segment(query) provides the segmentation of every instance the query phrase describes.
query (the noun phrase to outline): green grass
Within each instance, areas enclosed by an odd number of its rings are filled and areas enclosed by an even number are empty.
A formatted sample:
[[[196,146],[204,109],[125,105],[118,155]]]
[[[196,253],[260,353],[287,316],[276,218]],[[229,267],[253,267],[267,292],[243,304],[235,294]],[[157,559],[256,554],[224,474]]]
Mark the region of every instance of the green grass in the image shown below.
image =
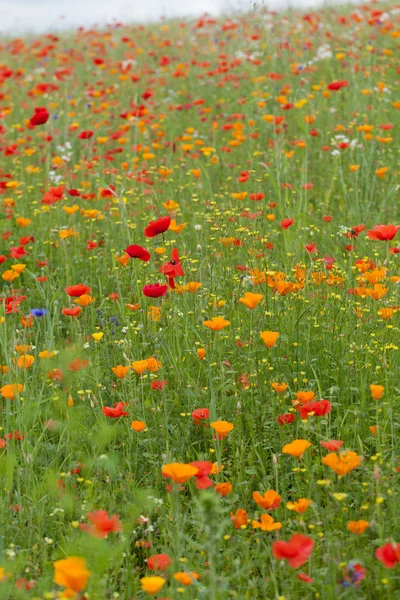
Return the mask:
[[[387,542],[400,542],[398,502],[400,368],[398,315],[400,275],[395,241],[370,240],[366,232],[377,225],[399,223],[398,184],[399,73],[398,69],[399,15],[390,3],[365,7],[342,7],[274,15],[261,12],[200,24],[175,22],[3,41],[0,50],[0,129],[3,279],[3,297],[26,296],[0,324],[2,385],[21,383],[24,389],[12,400],[2,397],[1,432],[8,439],[0,452],[1,493],[0,599],[64,598],[54,580],[53,562],[69,556],[83,557],[91,574],[84,592],[71,597],[143,599],[140,579],[152,574],[145,559],[166,552],[174,561],[162,575],[167,581],[155,598],[220,599],[400,599],[399,565],[389,571],[374,555]],[[180,488],[162,476],[163,464],[210,461],[224,468],[211,476],[213,483],[231,482],[232,492],[223,498],[213,489],[197,490],[193,478]],[[315,542],[309,561],[297,570],[273,556],[273,543],[302,533]],[[319,441],[338,440],[361,457],[361,464],[342,478],[321,462],[328,452]],[[143,296],[142,286],[167,280],[159,270],[177,247],[185,275],[176,279],[177,289],[156,300]],[[265,512],[251,499],[254,491],[277,490],[282,503],[270,513],[283,527],[267,533],[251,526]],[[99,540],[79,526],[88,522],[87,514],[102,509],[118,517],[123,529]],[[307,390],[330,402],[331,413],[302,420],[294,404],[296,392]],[[79,282],[89,286],[93,301],[76,318],[63,315],[61,309],[76,306],[64,289]],[[158,371],[117,378],[111,368],[153,357],[162,363]],[[167,214],[186,227],[147,240],[143,231],[150,221]],[[131,258],[125,266],[118,262],[129,244],[141,244],[152,253],[148,264]],[[282,447],[299,438],[312,443],[301,459],[282,453]],[[360,563],[367,573],[359,585],[343,583],[349,563]],[[222,419],[235,426],[225,439],[215,439],[210,423]],[[45,125],[28,126],[35,107],[46,107],[51,116]],[[115,419],[103,415],[102,408],[123,401],[128,415]],[[312,504],[302,516],[287,509],[285,503],[308,498]],[[186,587],[173,578],[174,572],[197,572],[201,577]],[[231,323],[219,332],[204,327],[203,322],[219,315]],[[252,311],[238,301],[248,291],[264,296]],[[42,202],[45,192],[64,185],[63,198],[49,205]],[[229,515],[245,508],[249,522],[236,530]],[[267,348],[259,336],[262,331],[280,332],[275,347]],[[208,408],[211,418],[197,426],[190,415],[197,408]],[[363,519],[370,525],[360,536],[348,531],[347,523]],[[30,369],[17,366],[23,344],[34,361]],[[21,320],[34,308],[47,309],[26,328]],[[376,300],[370,294],[377,276],[385,294]],[[381,400],[371,398],[370,384],[385,386]],[[6,273],[17,263],[26,267],[12,282]],[[10,248],[21,246],[21,236],[27,255],[10,258]],[[349,86],[328,93],[329,83],[347,79]],[[138,433],[130,429],[132,420],[145,421],[146,429]],[[276,420],[283,414],[294,414],[294,422],[281,426]],[[68,368],[77,357],[88,363],[79,371]],[[278,394],[271,383],[286,382],[288,389]],[[190,282],[202,283],[194,294],[183,287]],[[36,584],[30,591],[16,581],[23,578]],[[299,580],[296,572],[309,574],[312,584]],[[78,139],[79,132],[93,130],[91,139]],[[287,230],[279,225],[286,217],[295,220]],[[383,319],[381,309],[393,308],[392,318]],[[360,260],[373,261],[363,276]],[[160,391],[151,387],[153,381],[168,382]],[[351,231],[362,223],[366,228],[355,238]],[[279,280],[298,285],[284,292]],[[62,380],[49,376],[55,368],[62,371]],[[173,211],[162,206],[170,200],[178,204]],[[77,204],[79,209],[71,215],[63,209]],[[199,348],[207,350],[203,361],[196,355]],[[50,359],[38,356],[45,351],[55,353]],[[304,246],[313,243],[318,251],[311,253]],[[319,58],[327,43],[330,55]],[[20,216],[32,221],[21,228]],[[248,192],[241,201],[231,195]],[[248,181],[237,180],[247,170]],[[258,202],[249,196],[264,193]],[[91,335],[104,333],[97,343]]]

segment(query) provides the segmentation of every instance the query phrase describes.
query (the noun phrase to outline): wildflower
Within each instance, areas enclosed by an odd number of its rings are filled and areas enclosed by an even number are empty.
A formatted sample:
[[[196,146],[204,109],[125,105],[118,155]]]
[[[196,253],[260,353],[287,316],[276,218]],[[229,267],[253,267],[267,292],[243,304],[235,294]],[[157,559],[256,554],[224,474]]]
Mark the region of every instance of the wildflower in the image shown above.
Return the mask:
[[[286,507],[287,509],[295,512],[298,514],[304,514],[313,501],[305,498],[300,498],[300,499],[294,502],[287,502]]]
[[[373,230],[368,230],[367,235],[369,239],[373,240],[388,241],[394,239],[400,226],[396,226],[392,224],[388,225],[379,225],[375,226]]]
[[[317,401],[308,403],[301,405],[300,410],[300,416],[302,420],[307,419],[309,415],[318,416],[325,416],[331,412],[331,406],[330,401],[324,400]]]
[[[284,230],[285,230],[292,226],[294,222],[294,219],[286,218],[280,223],[281,228]]]
[[[353,533],[357,535],[361,535],[369,526],[368,522],[364,520],[360,520],[356,521],[350,521],[347,525],[348,530]]]
[[[188,573],[186,572],[178,572],[173,575],[173,578],[181,584],[187,586],[191,585],[194,581],[199,579],[200,577],[199,573],[193,572]]]
[[[127,404],[121,401],[117,403],[112,407],[106,406],[105,405],[102,409],[103,414],[108,417],[113,418],[118,418],[122,416],[128,416],[129,414],[128,412],[124,411],[124,407],[128,405]]]
[[[20,356],[18,360],[17,361],[17,367],[20,368],[28,369],[33,365],[34,361],[34,356],[27,354]]]
[[[118,365],[118,366],[112,368],[113,373],[120,379],[124,379],[131,368],[129,365],[127,366]]]
[[[174,280],[176,277],[183,276],[184,272],[181,265],[177,248],[173,248],[171,255],[171,260],[167,263],[159,268],[159,272],[161,272],[168,277],[168,284],[171,289],[175,289],[175,285]]]
[[[254,500],[259,506],[265,510],[272,510],[279,507],[281,499],[281,496],[274,490],[269,490],[264,493],[263,497],[259,492],[253,492],[252,496]]]
[[[72,297],[79,297],[83,295],[84,294],[88,294],[90,293],[90,289],[89,287],[82,284],[76,284],[65,288],[65,290],[68,295]]]
[[[268,348],[270,348],[274,347],[279,336],[278,332],[269,331],[265,331],[260,333],[260,336],[264,343]]]
[[[50,115],[46,108],[44,107],[38,107],[34,109],[34,115],[30,118],[29,122],[31,126],[35,127],[36,126],[45,124],[48,120],[50,116]]]
[[[92,525],[88,526],[80,527],[85,530],[94,537],[100,538],[102,539],[107,538],[110,532],[122,532],[122,527],[117,515],[113,515],[112,517],[109,517],[107,511],[103,510],[99,510],[87,514],[87,518],[91,521]]]
[[[315,393],[312,391],[299,391],[297,392],[296,393],[296,397],[297,403],[304,404],[311,402],[315,397]]]
[[[64,316],[77,317],[78,317],[82,310],[80,307],[74,307],[72,308],[63,308],[61,311],[61,312]]]
[[[288,386],[285,382],[277,383],[279,382],[274,382],[271,384],[273,389],[279,394],[284,392],[288,387]]]
[[[86,586],[91,573],[87,568],[85,558],[72,556],[65,559],[56,561],[53,563],[54,569],[54,582],[59,585],[72,590],[76,593],[82,592]]]
[[[230,325],[230,321],[227,320],[223,317],[214,317],[210,320],[203,321],[203,325],[214,331],[219,331]]]
[[[327,450],[335,452],[336,451],[342,446],[344,442],[339,440],[332,440],[328,441],[320,441],[320,445],[327,449]]]
[[[386,568],[394,568],[400,561],[400,543],[392,542],[394,543],[387,543],[383,546],[376,549],[375,554],[376,558],[378,558]]]
[[[92,338],[97,342],[101,341],[102,337],[103,339],[104,333],[102,332],[97,332],[92,334]]]
[[[272,544],[273,556],[279,560],[287,559],[290,567],[297,569],[307,562],[311,555],[314,547],[314,542],[310,537],[300,534],[294,534],[289,542],[281,541],[277,541]]]
[[[269,532],[276,530],[281,529],[282,525],[280,522],[275,522],[272,516],[266,514],[262,514],[260,521],[254,520],[252,522],[252,527],[256,529],[259,528],[263,531]]]
[[[254,309],[259,303],[263,298],[263,294],[255,294],[250,292],[246,292],[242,298],[239,298],[239,302],[240,302],[245,306],[250,309]]]
[[[34,308],[35,309],[31,309],[30,312],[35,318],[40,318],[46,315],[47,313],[46,309],[42,309]]]
[[[166,583],[165,579],[159,576],[150,576],[146,577],[142,577],[140,581],[142,590],[147,593],[154,595],[158,593]]]
[[[345,451],[338,454],[334,452],[328,454],[322,458],[322,463],[326,465],[336,472],[339,477],[341,477],[347,474],[355,468],[357,468],[361,463],[361,459],[356,452],[350,451]]]
[[[3,398],[9,399],[10,400],[14,400],[17,395],[23,390],[23,385],[18,383],[14,384],[8,384],[4,385],[0,388],[0,392]]]
[[[171,557],[167,554],[159,554],[148,557],[147,561],[147,565],[150,570],[155,571],[164,571],[171,565],[173,561]]]
[[[218,494],[222,497],[227,497],[225,496],[229,495],[232,490],[232,485],[228,482],[222,482],[224,483],[220,483],[216,484],[215,489]]]
[[[301,439],[297,439],[290,443],[285,445],[282,449],[282,454],[288,454],[297,458],[301,458],[302,454],[312,445],[309,441]]]
[[[132,366],[134,370],[138,375],[142,375],[147,369],[148,367],[148,360],[146,359],[144,360],[136,361],[132,363]]]
[[[192,413],[192,418],[195,424],[200,424],[204,421],[209,419],[209,409],[205,408],[198,408],[200,409],[195,409]]]
[[[208,476],[212,472],[213,466],[212,462],[207,461],[196,461],[189,464],[194,467],[198,469],[198,471],[195,476],[195,485],[197,489],[206,489],[215,485]]]
[[[146,427],[146,423],[143,421],[135,421],[135,420],[131,422],[131,429],[137,432],[139,432],[143,431]]]
[[[176,463],[170,463],[162,467],[162,475],[165,477],[170,478],[176,483],[185,483],[199,472],[199,469],[195,467],[190,464]]]
[[[199,348],[198,350],[197,348],[197,352],[198,358],[203,361],[206,355],[206,350],[203,348]]]
[[[286,413],[288,414],[283,414],[278,417],[277,419],[277,423],[281,426],[292,423],[295,419],[295,415],[290,413]]]
[[[386,388],[382,387],[384,386],[371,384],[370,386],[370,390],[372,398],[375,400],[380,400],[382,397]]]
[[[247,513],[245,509],[239,509],[234,513],[230,513],[230,517],[235,529],[243,528],[247,527],[248,517]]]
[[[144,232],[145,236],[149,238],[152,238],[167,231],[171,223],[171,216],[164,216],[166,217],[161,217],[155,221],[149,223]]]
[[[351,562],[345,568],[344,577],[340,582],[344,587],[353,586],[357,588],[366,575],[366,570],[359,563]]]
[[[138,245],[130,245],[123,251],[127,253],[130,258],[136,258],[144,262],[148,262],[149,261],[151,256],[149,252],[144,248]]]
[[[146,297],[155,298],[161,297],[166,295],[165,294],[167,293],[168,287],[167,285],[163,285],[158,283],[154,284],[149,284],[144,286],[142,290],[142,292]]]
[[[235,425],[231,423],[223,420],[221,421],[217,421],[213,422],[210,424],[211,428],[215,431],[218,437],[218,439],[223,439],[233,430],[234,426]]]

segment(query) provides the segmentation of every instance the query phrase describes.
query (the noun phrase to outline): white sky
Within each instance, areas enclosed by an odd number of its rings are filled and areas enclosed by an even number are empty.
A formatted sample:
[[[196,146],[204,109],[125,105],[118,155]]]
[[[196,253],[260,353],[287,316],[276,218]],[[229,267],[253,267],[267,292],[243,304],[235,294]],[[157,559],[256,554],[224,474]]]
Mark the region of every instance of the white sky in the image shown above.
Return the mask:
[[[124,22],[156,20],[164,16],[168,17],[181,16],[196,16],[207,12],[214,15],[222,11],[228,13],[235,9],[247,10],[254,4],[254,0],[0,0],[0,31],[9,33],[30,32],[40,32],[59,29],[74,28],[81,26],[88,27],[98,24],[110,23],[114,20]],[[290,5],[294,7],[313,6],[321,4],[321,0],[267,0],[266,5],[271,9],[277,9]],[[256,0],[256,4],[263,4],[264,0]]]

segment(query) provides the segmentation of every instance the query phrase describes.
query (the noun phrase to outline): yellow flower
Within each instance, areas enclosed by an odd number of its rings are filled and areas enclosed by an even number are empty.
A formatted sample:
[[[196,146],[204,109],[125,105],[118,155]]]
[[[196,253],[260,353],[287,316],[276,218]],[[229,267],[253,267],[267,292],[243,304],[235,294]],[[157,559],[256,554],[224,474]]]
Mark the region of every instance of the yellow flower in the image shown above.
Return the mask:
[[[278,332],[269,331],[265,331],[260,333],[260,336],[264,343],[268,348],[270,348],[274,347],[279,336]]]
[[[143,431],[146,427],[146,423],[142,421],[132,421],[131,424],[131,429],[137,432],[139,432]]]
[[[194,581],[200,578],[200,576],[198,573],[194,572],[186,573],[188,572],[178,572],[173,575],[174,579],[180,583],[181,584],[187,586],[191,585]]]
[[[175,483],[183,483],[187,482],[190,478],[194,476],[199,472],[198,468],[194,467],[190,464],[178,463],[170,463],[162,467],[162,474],[167,477],[171,478]]]
[[[203,321],[203,325],[214,331],[219,331],[230,325],[230,321],[227,320],[223,317],[214,317],[210,320]]]
[[[370,390],[372,398],[375,400],[380,400],[382,397],[386,388],[382,387],[384,386],[371,384],[370,386]]]
[[[158,576],[151,576],[147,577],[144,577],[140,579],[142,590],[149,594],[153,595],[158,593],[162,588],[166,582],[162,577]]]
[[[301,514],[305,513],[308,508],[311,504],[312,500],[304,498],[300,498],[300,499],[294,502],[287,502],[286,507],[287,509],[295,512],[299,514]]]
[[[350,521],[347,525],[348,530],[353,533],[357,535],[361,535],[369,526],[368,522],[364,520],[360,520],[356,521]]]
[[[255,520],[252,521],[252,527],[255,528],[259,528],[263,531],[267,531],[268,532],[276,530],[281,528],[282,524],[279,522],[275,522],[272,516],[271,516],[267,514],[263,514],[262,513],[260,522]]]
[[[290,443],[285,445],[282,449],[282,454],[288,454],[297,458],[300,458],[303,454],[311,445],[309,441],[302,439],[297,439]]]
[[[259,303],[263,298],[263,294],[257,294],[250,292],[246,292],[242,298],[239,298],[239,302],[240,302],[248,308],[250,309],[254,309]]]
[[[285,382],[277,383],[279,382],[274,382],[271,384],[273,389],[279,394],[284,392],[288,387],[288,386]]]
[[[361,464],[361,459],[356,452],[352,451],[345,451],[338,454],[333,452],[328,454],[322,458],[322,463],[326,465],[336,472],[336,474],[340,477],[347,474],[352,470],[357,467]]]
[[[179,233],[187,226],[187,222],[183,223],[179,225],[177,224],[175,219],[172,219],[170,223],[169,230],[173,231],[175,233]]]
[[[103,338],[104,334],[103,332],[92,333],[92,338],[97,342],[98,342]]]
[[[53,564],[55,572],[54,573],[54,582],[77,593],[82,591],[86,587],[88,579],[90,576],[90,572],[87,568],[85,559],[81,557],[76,557],[72,556],[62,560],[55,561]]]
[[[120,379],[124,379],[131,368],[129,365],[127,366],[118,365],[118,366],[112,368],[113,373]]]
[[[235,425],[226,421],[222,420],[223,421],[216,421],[211,423],[210,425],[212,429],[216,432],[219,438],[219,439],[223,439],[233,430],[234,426]]]
[[[55,353],[56,352],[52,351],[44,350],[46,351],[39,352],[38,356],[43,359],[48,359],[52,358],[55,354]]]

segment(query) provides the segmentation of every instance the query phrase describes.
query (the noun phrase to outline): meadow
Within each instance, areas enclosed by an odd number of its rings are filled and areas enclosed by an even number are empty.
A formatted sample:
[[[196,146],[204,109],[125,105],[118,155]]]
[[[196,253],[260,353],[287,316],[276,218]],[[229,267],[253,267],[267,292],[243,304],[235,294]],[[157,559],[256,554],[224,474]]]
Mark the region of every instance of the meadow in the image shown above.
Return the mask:
[[[92,29],[0,40],[0,214],[2,294],[0,300],[1,392],[0,451],[0,599],[82,599],[173,600],[271,599],[370,600],[400,598],[399,292],[400,235],[398,130],[400,123],[400,7],[390,2],[276,14],[260,8],[252,14]]]

